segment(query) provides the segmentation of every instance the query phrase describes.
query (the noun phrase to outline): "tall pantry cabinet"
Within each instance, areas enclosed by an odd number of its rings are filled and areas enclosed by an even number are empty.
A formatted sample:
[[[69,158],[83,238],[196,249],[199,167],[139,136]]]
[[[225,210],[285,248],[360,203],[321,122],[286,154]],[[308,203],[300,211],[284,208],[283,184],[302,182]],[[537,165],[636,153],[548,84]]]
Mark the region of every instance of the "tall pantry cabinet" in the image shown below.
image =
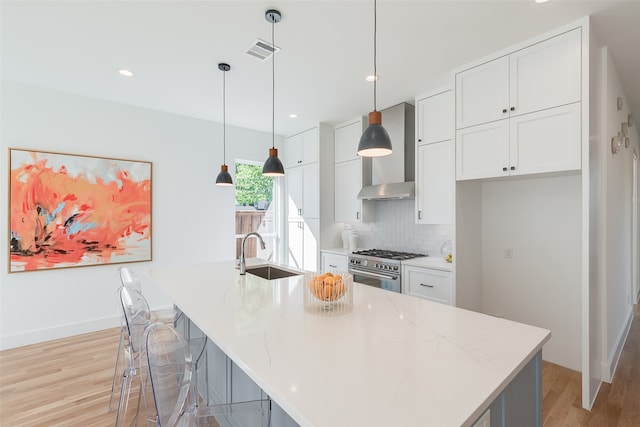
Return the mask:
[[[456,299],[458,306],[552,330],[552,338],[544,347],[544,359],[575,370],[582,370],[581,354],[582,319],[581,304],[584,258],[584,198],[583,161],[584,147],[589,143],[583,124],[583,101],[586,91],[584,81],[583,27],[576,23],[455,70],[456,217],[454,254]]]
[[[319,267],[319,252],[321,248],[337,246],[339,234],[333,222],[334,208],[334,171],[333,166],[334,152],[333,129],[324,123],[285,138],[285,160],[286,200],[285,204],[287,213],[286,261],[290,267],[311,271],[317,271]]]

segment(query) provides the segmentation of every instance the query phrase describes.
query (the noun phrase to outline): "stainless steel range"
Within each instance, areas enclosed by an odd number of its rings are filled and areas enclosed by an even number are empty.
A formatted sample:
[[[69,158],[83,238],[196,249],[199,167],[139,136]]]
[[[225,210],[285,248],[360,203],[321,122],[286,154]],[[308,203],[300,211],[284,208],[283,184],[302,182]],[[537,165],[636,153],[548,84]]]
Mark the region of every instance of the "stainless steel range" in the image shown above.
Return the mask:
[[[349,273],[353,275],[354,282],[356,282],[400,293],[402,290],[401,269],[401,261],[426,256],[422,254],[374,249],[369,250],[355,251],[349,255],[349,265],[348,269]]]

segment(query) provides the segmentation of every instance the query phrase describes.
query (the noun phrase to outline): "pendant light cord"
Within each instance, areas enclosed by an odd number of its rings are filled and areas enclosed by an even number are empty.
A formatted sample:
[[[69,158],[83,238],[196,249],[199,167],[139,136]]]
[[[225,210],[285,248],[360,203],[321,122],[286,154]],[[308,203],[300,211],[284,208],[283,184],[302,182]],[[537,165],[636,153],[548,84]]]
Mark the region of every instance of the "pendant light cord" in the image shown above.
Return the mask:
[[[378,80],[377,71],[377,2],[378,1],[374,0],[374,111],[377,111],[377,78]]]
[[[275,46],[274,36],[275,18],[272,21],[272,47],[273,51],[272,62],[272,148],[275,148],[275,55],[276,51]]]
[[[226,164],[226,71],[223,70],[223,164]]]

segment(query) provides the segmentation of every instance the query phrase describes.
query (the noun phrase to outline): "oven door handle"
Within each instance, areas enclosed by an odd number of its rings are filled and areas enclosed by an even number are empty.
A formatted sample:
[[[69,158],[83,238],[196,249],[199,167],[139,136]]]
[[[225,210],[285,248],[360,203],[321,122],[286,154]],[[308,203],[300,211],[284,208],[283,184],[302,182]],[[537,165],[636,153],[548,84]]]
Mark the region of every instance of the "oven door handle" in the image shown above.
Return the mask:
[[[372,272],[360,270],[358,269],[353,268],[349,269],[349,272],[353,272],[359,274],[366,275],[379,278],[394,280],[397,280],[398,276],[390,276]]]

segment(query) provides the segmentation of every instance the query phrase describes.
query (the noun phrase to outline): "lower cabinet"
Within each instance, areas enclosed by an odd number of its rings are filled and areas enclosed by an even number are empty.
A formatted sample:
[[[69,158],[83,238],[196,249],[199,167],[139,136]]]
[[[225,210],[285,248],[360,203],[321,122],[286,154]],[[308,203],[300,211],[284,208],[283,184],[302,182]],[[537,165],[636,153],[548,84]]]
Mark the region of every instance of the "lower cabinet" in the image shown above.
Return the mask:
[[[344,271],[345,273],[348,269],[348,262],[347,255],[333,253],[331,252],[321,251],[321,259],[322,271],[325,272],[333,270]]]
[[[452,273],[448,271],[412,266],[403,266],[403,293],[454,306],[453,295]]]
[[[300,220],[290,220],[288,223],[288,240],[289,244],[288,251],[288,265],[293,268],[310,271],[317,271],[318,267],[319,229],[319,219],[302,219]]]

